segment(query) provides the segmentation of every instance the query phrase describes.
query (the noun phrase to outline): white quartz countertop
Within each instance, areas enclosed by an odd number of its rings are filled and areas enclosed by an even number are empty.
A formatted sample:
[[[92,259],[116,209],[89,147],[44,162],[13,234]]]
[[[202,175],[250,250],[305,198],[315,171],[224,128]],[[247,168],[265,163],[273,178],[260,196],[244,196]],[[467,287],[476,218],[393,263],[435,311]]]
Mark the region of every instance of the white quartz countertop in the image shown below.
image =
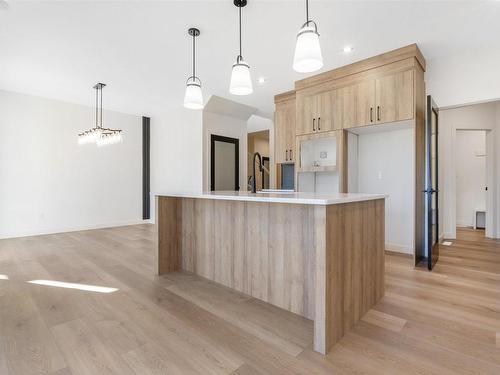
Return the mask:
[[[284,193],[271,192],[261,193],[253,193],[246,191],[215,191],[211,192],[189,193],[155,193],[156,196],[176,197],[221,200],[246,201],[261,202],[286,203],[297,204],[324,205],[339,204],[372,200],[381,199],[385,199],[387,195],[379,194],[349,193],[335,193],[325,194],[300,192]]]

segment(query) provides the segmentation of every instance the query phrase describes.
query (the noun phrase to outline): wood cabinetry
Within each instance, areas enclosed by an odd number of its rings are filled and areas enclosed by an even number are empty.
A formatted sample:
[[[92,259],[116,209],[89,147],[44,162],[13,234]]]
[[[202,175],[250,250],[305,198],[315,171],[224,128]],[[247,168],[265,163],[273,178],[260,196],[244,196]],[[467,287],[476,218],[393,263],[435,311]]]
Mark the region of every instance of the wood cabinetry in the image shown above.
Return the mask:
[[[342,102],[339,90],[329,90],[319,93],[307,94],[301,94],[297,101],[297,120],[296,135],[301,135],[332,131],[342,127]]]
[[[385,75],[375,78],[367,79],[352,85],[347,86],[340,89],[343,102],[343,124],[342,128],[348,128],[406,120],[414,118],[413,70],[406,71]]]
[[[411,119],[414,115],[414,99],[413,70],[408,70],[403,72],[387,75],[376,79],[375,89],[376,107],[376,123],[384,123]]]
[[[347,191],[348,170],[347,165],[348,134],[359,132],[353,128],[405,121],[415,128],[415,262],[420,258],[416,254],[423,254],[424,244],[424,195],[420,193],[425,189],[425,118],[425,87],[424,76],[426,68],[426,62],[416,43],[389,52],[299,80],[295,82],[296,114],[296,134],[297,142],[293,157],[296,161],[296,171],[325,172],[325,167],[310,166],[306,168],[300,165],[301,148],[297,145],[302,138],[327,136],[331,132],[338,131],[342,134],[339,138],[343,157],[335,167],[339,174],[340,184],[340,191]],[[326,169],[331,172],[332,166]]]
[[[275,145],[275,163],[284,163],[293,162],[295,159],[295,144],[296,122],[296,109],[295,92],[289,92],[275,97],[275,103],[276,107],[275,114],[275,137],[274,141]]]
[[[372,78],[355,84],[344,87],[340,90],[343,103],[343,119],[342,128],[349,128],[367,125],[374,123],[375,91],[375,82]]]

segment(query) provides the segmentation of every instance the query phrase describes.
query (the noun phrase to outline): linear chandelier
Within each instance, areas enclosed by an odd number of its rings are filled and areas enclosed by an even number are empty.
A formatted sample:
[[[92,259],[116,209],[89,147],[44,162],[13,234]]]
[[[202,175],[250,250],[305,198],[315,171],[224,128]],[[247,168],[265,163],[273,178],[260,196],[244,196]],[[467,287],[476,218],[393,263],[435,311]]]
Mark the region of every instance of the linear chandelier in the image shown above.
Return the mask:
[[[96,91],[96,102],[95,109],[96,107],[95,127],[78,134],[78,144],[82,145],[94,143],[100,146],[119,143],[123,141],[122,130],[118,129],[104,128],[102,118],[103,107],[102,106],[102,89],[107,85],[103,83],[98,83],[93,87]]]

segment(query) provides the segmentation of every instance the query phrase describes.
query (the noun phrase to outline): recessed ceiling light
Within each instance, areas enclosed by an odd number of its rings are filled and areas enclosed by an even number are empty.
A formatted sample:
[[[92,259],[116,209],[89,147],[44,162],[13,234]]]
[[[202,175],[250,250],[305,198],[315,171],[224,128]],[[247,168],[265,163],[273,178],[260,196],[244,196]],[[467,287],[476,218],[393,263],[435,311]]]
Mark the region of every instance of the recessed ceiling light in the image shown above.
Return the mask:
[[[268,79],[265,77],[259,77],[258,79],[258,83],[262,85],[268,82]]]
[[[352,52],[353,51],[353,47],[351,46],[346,46],[343,48],[343,52],[347,54]]]

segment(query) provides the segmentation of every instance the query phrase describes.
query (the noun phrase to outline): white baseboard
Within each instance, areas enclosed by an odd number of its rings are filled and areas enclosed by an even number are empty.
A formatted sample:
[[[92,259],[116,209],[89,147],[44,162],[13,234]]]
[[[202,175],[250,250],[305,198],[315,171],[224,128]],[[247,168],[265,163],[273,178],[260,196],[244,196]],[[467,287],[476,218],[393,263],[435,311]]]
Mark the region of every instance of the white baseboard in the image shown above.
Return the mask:
[[[444,232],[442,236],[444,240],[445,239],[456,239],[456,235],[450,232]]]
[[[398,244],[392,243],[386,243],[385,246],[385,250],[391,251],[394,252],[409,254],[413,254],[414,253],[414,249],[411,246]]]
[[[145,224],[150,224],[155,221],[150,219],[148,220],[135,220],[119,222],[98,224],[76,226],[74,227],[65,227],[52,229],[42,230],[36,230],[26,231],[7,233],[0,233],[0,239],[4,239],[24,237],[43,235],[71,232],[89,230],[110,228],[117,227],[132,225]]]

